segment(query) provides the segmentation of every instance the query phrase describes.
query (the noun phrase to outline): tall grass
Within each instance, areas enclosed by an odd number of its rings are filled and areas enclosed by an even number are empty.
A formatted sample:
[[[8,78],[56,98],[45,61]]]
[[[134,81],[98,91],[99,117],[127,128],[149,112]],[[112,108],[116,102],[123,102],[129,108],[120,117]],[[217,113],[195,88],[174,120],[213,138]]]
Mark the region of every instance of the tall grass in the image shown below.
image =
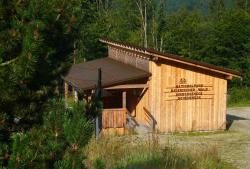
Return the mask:
[[[235,107],[250,106],[250,88],[244,87],[246,88],[235,88],[229,89],[228,94],[229,92],[228,99],[228,106],[231,107]]]
[[[91,140],[91,141],[87,147],[87,159],[85,162],[88,168],[105,169],[157,169],[222,169],[228,169],[232,168],[232,167],[222,162],[219,157],[217,151],[214,147],[206,147],[194,146],[190,147],[182,146],[178,146],[171,143],[164,145],[160,145],[158,139],[156,135],[149,135],[147,139],[140,139],[133,137],[104,137],[97,141],[95,139]]]

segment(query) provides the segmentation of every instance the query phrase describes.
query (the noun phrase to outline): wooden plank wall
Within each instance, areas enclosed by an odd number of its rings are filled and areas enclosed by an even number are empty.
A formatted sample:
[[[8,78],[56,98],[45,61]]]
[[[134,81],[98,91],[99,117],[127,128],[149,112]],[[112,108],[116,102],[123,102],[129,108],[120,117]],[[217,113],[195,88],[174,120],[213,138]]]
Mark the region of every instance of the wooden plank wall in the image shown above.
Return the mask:
[[[109,46],[109,57],[125,63],[130,64],[138,68],[151,72],[152,74],[148,82],[149,87],[142,97],[139,98],[135,110],[131,113],[135,116],[136,122],[148,125],[151,117],[147,115],[150,114],[156,122],[156,128],[161,132],[188,131],[200,131],[221,130],[226,128],[226,104],[227,82],[224,78],[213,74],[209,74],[195,68],[185,68],[185,66],[177,64],[176,65],[158,61],[158,63],[146,60],[140,57],[135,56],[137,54],[117,48]],[[209,91],[204,92],[200,99],[191,99],[185,100],[169,99],[169,89],[173,88],[180,83],[180,79],[184,79],[183,78],[187,80],[187,84],[201,84],[209,86]]]
[[[141,93],[141,95],[138,99],[137,97],[137,101],[136,108],[130,113],[135,116],[135,120],[140,124],[144,124],[149,125],[149,121],[150,120],[146,119],[145,113],[145,109],[148,110],[150,109],[149,98],[149,90],[151,89],[147,88],[149,89],[144,89]]]
[[[136,107],[135,118],[138,123],[141,124],[147,125],[148,127],[152,127],[150,123],[151,123],[152,120],[157,122],[156,123],[158,124],[158,120],[156,119],[160,119],[161,114],[156,112],[161,112],[161,99],[162,91],[160,79],[161,79],[161,65],[157,64],[154,62],[150,62],[149,67],[151,74],[152,72],[152,77],[150,77],[148,82],[147,83],[149,87],[148,88],[145,92],[143,96],[143,97],[140,98]]]
[[[151,66],[152,78],[150,82],[150,86],[151,90],[149,95],[151,107],[150,111],[153,116],[157,122],[156,128],[161,132],[188,131],[201,131],[218,130],[225,129],[226,123],[226,103],[227,81],[224,79],[198,72],[197,72],[183,68],[172,66],[174,65],[161,64],[157,64],[151,61]],[[209,91],[202,91],[201,98],[182,100],[178,100],[178,98],[174,96],[176,93],[170,91],[180,84],[180,79],[186,79],[186,84],[190,85],[201,84],[205,86],[199,88],[199,90],[206,89]],[[194,89],[194,90],[198,90],[198,87]],[[191,87],[186,89],[193,89]]]
[[[151,61],[149,66],[152,76],[148,82],[149,87],[143,96],[139,101],[136,107],[135,118],[139,123],[150,125],[147,113],[150,113],[156,122],[156,128],[161,132],[188,131],[208,131],[225,129],[226,125],[226,104],[227,84],[227,80],[220,77],[203,72],[195,71],[177,66],[165,64],[157,64]],[[199,88],[207,88],[209,91],[202,91],[203,94],[200,99],[177,100],[177,97],[173,97],[176,93],[171,93],[170,90],[175,88],[183,78],[186,79],[186,84],[192,85],[197,84],[205,85]],[[196,91],[198,88],[195,88]]]

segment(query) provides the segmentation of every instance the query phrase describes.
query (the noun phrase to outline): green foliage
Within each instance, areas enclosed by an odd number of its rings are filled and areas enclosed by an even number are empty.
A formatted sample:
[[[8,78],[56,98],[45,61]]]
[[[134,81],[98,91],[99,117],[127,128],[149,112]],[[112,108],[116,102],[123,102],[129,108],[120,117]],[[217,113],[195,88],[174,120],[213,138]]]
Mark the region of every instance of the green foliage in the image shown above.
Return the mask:
[[[213,29],[213,35],[210,40],[208,44],[207,53],[207,57],[206,61],[210,60],[210,62],[226,67],[232,68],[233,69],[237,69],[242,71],[244,81],[248,81],[245,71],[249,72],[249,57],[250,47],[249,49],[250,39],[249,41],[250,34],[248,30],[250,29],[250,15],[244,12],[236,11],[229,11],[225,12],[221,19],[221,21],[217,23]]]
[[[248,1],[249,0],[234,0],[235,6],[240,9],[243,10],[248,11],[249,13],[250,9],[250,5]]]
[[[62,102],[52,101],[51,108],[45,115],[44,120],[44,125],[41,127],[36,127],[25,133],[17,133],[12,137],[13,141],[12,148],[13,153],[11,155],[9,162],[8,168],[53,168],[74,168],[76,169],[85,168],[82,162],[84,158],[84,148],[92,136],[93,131],[93,127],[89,120],[86,117],[83,103],[76,104],[72,109],[65,109]]]
[[[131,43],[141,44],[141,40],[140,23],[140,17],[138,16],[139,12],[135,10],[135,6],[136,4],[132,1],[114,0],[110,5],[106,5],[111,7],[109,8],[101,11],[102,18],[105,19],[105,26],[108,26],[108,31],[107,36],[120,41],[126,41]]]
[[[72,110],[67,112],[68,113],[64,116],[63,123],[63,129],[66,141],[71,145],[79,146],[81,147],[87,144],[89,139],[92,135],[92,133],[93,129],[91,124],[86,117],[86,113],[85,115],[86,110],[84,110],[84,105],[81,101],[73,106]]]
[[[246,106],[250,106],[250,88],[233,88],[229,90],[228,106],[233,107],[239,107]]]
[[[102,159],[98,158],[94,161],[93,167],[94,166],[95,169],[105,169],[105,163]]]
[[[91,10],[92,5],[86,1],[63,1],[59,0],[47,1],[25,1],[23,2],[15,0],[10,1],[1,1],[1,20],[5,26],[1,26],[0,35],[1,39],[0,56],[1,63],[5,63],[12,59],[17,59],[11,64],[0,67],[0,85],[1,89],[0,104],[1,111],[9,115],[10,120],[16,117],[25,121],[32,117],[39,121],[42,117],[38,115],[42,108],[42,103],[54,92],[54,88],[59,84],[60,75],[66,71],[73,59],[72,54],[77,42],[81,40],[79,37],[79,32],[88,21],[92,19],[90,14],[88,20],[84,21]],[[6,11],[11,7],[11,12]]]
[[[163,35],[164,42],[163,49],[164,51],[176,54],[183,55],[183,56],[198,60],[201,60],[200,51],[205,44],[206,42],[205,40],[209,33],[209,31],[210,25],[206,22],[204,22],[204,17],[199,13],[201,12],[197,11],[191,12],[185,9],[182,9],[178,12],[171,15],[167,16],[167,19],[166,24],[167,22],[166,29]]]
[[[61,75],[66,72],[70,65],[75,61],[97,57],[101,55],[104,50],[101,45],[97,43],[100,36],[101,29],[96,22],[98,19],[95,3],[85,0],[71,0],[67,1],[59,0],[53,0],[49,1],[37,0],[22,1],[18,0],[0,0],[0,94],[0,139],[1,143],[11,144],[10,136],[15,133],[21,133],[36,125],[42,124],[42,119],[46,101],[57,94],[62,82]],[[0,153],[0,157],[5,156],[4,154]],[[97,49],[100,54],[95,54]],[[8,153],[12,152],[9,147]],[[1,163],[3,158],[0,158]]]
[[[44,168],[47,166],[44,162],[47,156],[46,156],[43,144],[44,140],[46,140],[46,135],[41,130],[37,129],[32,129],[29,134],[23,133],[16,133],[13,137],[13,141],[12,148],[13,152],[11,155],[8,168],[39,168],[38,164]]]

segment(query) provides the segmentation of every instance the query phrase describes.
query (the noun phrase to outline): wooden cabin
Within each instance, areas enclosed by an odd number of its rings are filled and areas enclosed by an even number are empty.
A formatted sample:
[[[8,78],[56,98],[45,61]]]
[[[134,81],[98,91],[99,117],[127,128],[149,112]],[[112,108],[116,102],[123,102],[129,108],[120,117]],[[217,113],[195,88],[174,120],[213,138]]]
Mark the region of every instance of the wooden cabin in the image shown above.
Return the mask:
[[[241,78],[241,73],[232,70],[219,67],[209,64],[190,60],[176,55],[160,53],[156,51],[138,47],[132,45],[104,39],[100,39],[100,41],[107,44],[108,48],[108,55],[107,57],[73,65],[66,76],[63,78],[65,82],[65,101],[68,97],[68,88],[72,88],[74,95],[76,101],[78,98],[78,93],[83,91],[87,99],[96,87],[99,67],[102,71],[102,86],[104,90],[102,99],[104,107],[102,115],[102,132],[113,132],[124,133],[131,127],[130,124],[134,127],[141,126],[145,126],[151,129],[161,132],[190,131],[205,131],[224,130],[226,126],[227,85],[227,81],[235,77]]]

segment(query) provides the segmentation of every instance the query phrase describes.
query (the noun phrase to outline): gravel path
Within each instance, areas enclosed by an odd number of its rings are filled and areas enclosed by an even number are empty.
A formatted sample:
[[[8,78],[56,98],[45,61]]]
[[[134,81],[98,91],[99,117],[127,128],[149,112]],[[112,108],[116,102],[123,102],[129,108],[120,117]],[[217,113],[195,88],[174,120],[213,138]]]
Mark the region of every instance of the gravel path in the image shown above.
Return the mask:
[[[228,109],[228,113],[227,118],[228,121],[232,122],[232,123],[229,128],[229,131],[233,131],[234,134],[231,135],[231,138],[225,138],[223,139],[226,141],[224,147],[221,148],[222,154],[222,158],[230,162],[236,166],[241,169],[250,169],[250,107],[246,107],[242,108],[234,108]],[[230,137],[230,133],[229,136]]]
[[[229,126],[228,131],[224,132],[218,132],[205,134],[203,133],[195,135],[186,134],[176,135],[169,137],[169,135],[159,135],[160,141],[163,145],[167,141],[171,140],[178,144],[183,145],[190,145],[194,144],[203,145],[207,146],[208,145],[216,146],[220,155],[223,160],[232,164],[237,168],[242,169],[250,169],[250,107],[245,108],[234,108],[228,109],[227,119],[229,122]]]
[[[228,123],[229,123],[227,131],[216,132],[212,132],[204,133],[205,132],[197,133],[193,133],[169,134],[157,134],[160,144],[166,144],[171,143],[176,144],[180,146],[190,146],[195,145],[207,147],[208,146],[213,146],[217,147],[219,154],[224,161],[229,163],[239,169],[250,169],[250,107],[246,107],[242,108],[228,108],[227,119]],[[141,139],[145,140],[148,136],[144,134],[135,136],[140,140]]]

